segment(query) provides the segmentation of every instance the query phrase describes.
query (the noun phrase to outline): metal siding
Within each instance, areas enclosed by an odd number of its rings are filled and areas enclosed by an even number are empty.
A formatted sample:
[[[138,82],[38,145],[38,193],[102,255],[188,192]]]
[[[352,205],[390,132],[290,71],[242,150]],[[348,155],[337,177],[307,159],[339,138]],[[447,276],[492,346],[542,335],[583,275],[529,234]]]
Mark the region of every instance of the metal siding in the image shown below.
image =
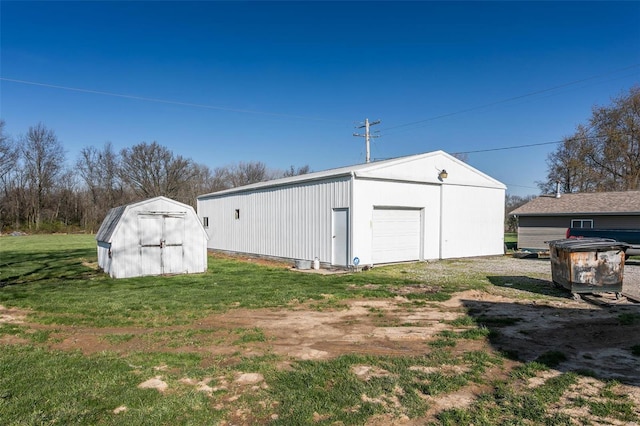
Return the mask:
[[[143,201],[126,206],[119,219],[115,232],[112,236],[111,250],[112,254],[108,270],[101,265],[110,276],[114,278],[133,277],[143,275],[142,264],[140,250],[140,237],[138,223],[138,214],[146,212],[176,214],[184,218],[181,238],[183,243],[183,265],[179,269],[183,272],[204,272],[207,267],[206,244],[206,236],[194,210],[186,205],[164,197],[159,197]],[[99,241],[98,248],[98,253],[101,258],[107,259],[107,251]],[[149,235],[150,240],[159,241],[163,232],[156,229],[158,235]],[[151,273],[150,266],[144,272]]]
[[[349,207],[350,192],[349,176],[289,186],[259,189],[251,192],[208,197],[199,199],[199,217],[209,217],[209,248],[214,249],[294,259],[313,259],[318,256],[321,262],[331,262],[331,217],[333,208]],[[235,219],[235,210],[240,209],[240,219]]]
[[[109,273],[111,268],[111,260],[109,256],[109,251],[112,244],[100,241],[99,241],[97,245],[98,265],[105,273]]]
[[[505,191],[501,189],[448,185],[442,185],[442,223],[441,258],[455,258],[504,254],[504,207]]]
[[[263,183],[218,194],[199,196],[199,216],[209,218],[209,248],[289,258],[311,259],[318,256],[322,262],[331,262],[331,208],[350,207],[350,257],[358,256],[363,265],[372,263],[372,216],[374,207],[399,207],[424,209],[423,228],[421,234],[424,259],[488,255],[503,253],[505,186],[455,158],[440,152],[314,174],[310,176]],[[438,171],[446,168],[450,176],[443,182],[437,180]],[[353,193],[350,189],[351,176],[331,174],[352,172],[353,180]],[[234,209],[240,209],[241,215],[239,221],[234,219]]]
[[[112,263],[113,277],[118,278],[133,277],[142,275],[142,264],[140,260],[139,241],[139,235],[137,219],[137,209],[127,209],[121,218],[116,232],[112,237]]]
[[[359,256],[362,265],[373,264],[373,216],[374,208],[379,207],[423,209],[422,228],[420,234],[422,249],[421,259],[433,259],[439,257],[439,236],[440,210],[439,185],[424,183],[417,183],[390,181],[383,181],[368,179],[356,179],[354,183],[353,232],[353,256]],[[392,262],[391,260],[378,260],[382,263]]]

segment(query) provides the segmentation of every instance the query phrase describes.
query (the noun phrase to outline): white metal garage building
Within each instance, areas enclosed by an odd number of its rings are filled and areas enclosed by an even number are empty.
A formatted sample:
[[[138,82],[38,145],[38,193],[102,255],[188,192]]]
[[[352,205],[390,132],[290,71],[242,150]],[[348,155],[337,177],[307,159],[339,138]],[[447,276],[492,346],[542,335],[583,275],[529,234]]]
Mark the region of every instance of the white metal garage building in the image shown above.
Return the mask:
[[[204,272],[207,268],[207,236],[201,223],[192,207],[165,197],[158,197],[113,208],[108,213],[100,227],[96,236],[99,267],[114,278],[121,278],[152,275],[192,273]]]
[[[199,196],[197,209],[209,238],[208,249],[253,254],[290,259],[320,260],[324,265],[349,266],[358,258],[360,265],[368,265],[417,260],[453,258],[502,254],[504,250],[504,217],[505,185],[443,151],[427,153],[264,182]]]

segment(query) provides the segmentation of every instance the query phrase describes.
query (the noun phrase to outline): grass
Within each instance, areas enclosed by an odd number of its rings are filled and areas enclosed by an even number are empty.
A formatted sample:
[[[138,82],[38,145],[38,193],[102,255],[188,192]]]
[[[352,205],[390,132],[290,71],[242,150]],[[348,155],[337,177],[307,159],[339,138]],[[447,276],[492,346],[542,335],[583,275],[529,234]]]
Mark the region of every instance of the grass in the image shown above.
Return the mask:
[[[454,356],[446,351],[436,351],[422,357],[372,357],[356,355],[346,355],[330,361],[320,362],[300,362],[294,371],[277,372],[273,391],[277,399],[282,402],[281,416],[276,424],[312,424],[314,417],[323,419],[319,424],[363,424],[371,416],[377,413],[388,412],[413,417],[423,415],[429,406],[424,397],[454,391],[470,383],[479,381],[479,373],[494,365],[502,363],[499,358],[493,357]],[[429,370],[442,364],[446,358],[447,365],[461,365],[467,372],[446,374]],[[354,372],[354,368],[360,366],[374,367],[377,374],[370,377],[358,377]]]
[[[517,233],[505,233],[504,235],[504,239],[505,243],[516,243],[517,241]]]
[[[580,424],[592,424],[592,420],[585,418],[579,419],[575,417],[575,413],[569,413],[557,408],[563,397],[575,389],[581,376],[572,372],[561,374],[545,381],[542,385],[523,391],[527,379],[535,376],[539,371],[544,371],[546,367],[538,363],[531,363],[532,365],[525,365],[521,371],[528,371],[523,375],[514,375],[510,381],[495,384],[493,392],[482,395],[469,409],[454,408],[440,413],[438,417],[439,423],[445,425],[459,425],[463,424],[492,425],[496,424],[513,425],[526,424],[573,425],[575,420]],[[618,383],[612,382],[605,386],[604,391],[597,399],[587,399],[581,395],[576,396],[567,408],[584,406],[588,406],[590,418],[611,419],[635,424],[639,419],[636,409],[628,396],[616,391]],[[612,424],[609,420],[603,424]]]
[[[231,307],[244,308],[265,308],[285,306],[293,302],[315,302],[319,305],[336,304],[341,300],[356,297],[390,297],[391,293],[384,288],[374,289],[360,287],[366,284],[383,284],[389,280],[384,273],[375,271],[365,274],[323,277],[294,273],[283,268],[266,268],[258,265],[217,258],[210,260],[209,273],[168,277],[148,277],[114,280],[96,270],[88,263],[95,262],[95,250],[91,236],[77,235],[71,236],[47,236],[3,237],[0,241],[0,303],[34,310],[34,319],[44,324],[103,326],[140,326],[185,325],[214,311],[224,311]],[[326,301],[323,294],[332,294],[332,301]]]
[[[508,250],[512,251],[516,249],[517,247],[517,233],[505,233],[504,236],[504,240],[505,248]]]
[[[521,318],[462,315],[443,324],[456,329],[440,332],[425,345],[422,356],[374,356],[350,354],[323,361],[298,361],[269,352],[270,339],[260,327],[195,327],[205,316],[239,308],[311,309],[332,311],[344,309],[347,299],[393,299],[401,289],[410,289],[404,309],[417,311],[435,301],[447,300],[454,293],[470,289],[484,290],[505,282],[466,269],[467,261],[443,261],[444,273],[427,275],[414,266],[396,265],[356,274],[328,276],[295,273],[288,270],[210,256],[208,273],[194,275],[113,280],[96,270],[95,240],[89,235],[43,235],[0,238],[0,305],[29,311],[28,323],[47,327],[32,327],[16,323],[0,323],[0,424],[206,425],[222,423],[292,425],[365,424],[378,414],[396,418],[419,419],[433,407],[430,399],[472,388],[479,396],[470,406],[442,411],[433,422],[444,425],[473,424],[571,424],[567,415],[556,408],[583,376],[575,372],[561,374],[532,389],[526,383],[567,359],[562,352],[547,352],[533,362],[515,363],[499,353],[485,350],[461,350],[463,342],[478,344],[491,338],[491,329],[515,325]],[[573,403],[587,408],[593,417],[624,422],[638,422],[637,409],[615,382],[609,382],[595,398],[582,396]],[[77,327],[105,328],[99,340],[107,349],[90,354],[51,349],[62,341],[60,329],[73,330]],[[233,378],[248,371],[263,374],[265,384],[239,389]],[[167,392],[138,388],[139,383],[158,376],[170,386]],[[370,307],[367,314],[377,321],[386,321],[384,310]],[[620,325],[637,323],[637,314],[621,314]],[[210,393],[198,391],[193,383],[202,381],[212,388]],[[108,349],[119,345],[145,349],[119,352]],[[245,354],[254,344],[268,348],[262,353]],[[233,353],[215,354],[218,346],[228,347]],[[524,280],[523,290],[538,284]],[[629,351],[638,357],[638,344]]]
[[[51,351],[31,346],[8,345],[2,347],[0,354],[0,416],[5,424],[133,424],[143,425],[166,424],[210,424],[222,418],[222,413],[211,409],[205,395],[194,393],[178,393],[166,394],[137,388],[142,379],[154,376],[154,371],[134,371],[127,361],[108,354],[86,357],[78,353]],[[114,416],[113,410],[124,405],[128,409],[124,412]]]
[[[342,300],[357,298],[391,298],[398,287],[403,286],[420,288],[425,278],[416,272],[407,273],[405,264],[370,270],[365,273],[336,276],[322,276],[294,273],[284,268],[272,268],[220,258],[210,258],[209,273],[166,277],[143,277],[114,280],[95,270],[95,243],[91,235],[40,235],[19,237],[4,237],[0,239],[0,304],[29,309],[34,312],[32,320],[45,324],[104,327],[129,326],[153,327],[188,324],[212,312],[220,312],[232,308],[272,308],[286,306],[292,303],[312,303],[318,310],[338,308]],[[470,289],[483,289],[492,285],[483,274],[465,272],[463,262],[460,279],[452,280],[449,274],[429,278],[432,285],[424,292],[405,295],[410,301],[416,303],[447,300],[453,293]]]

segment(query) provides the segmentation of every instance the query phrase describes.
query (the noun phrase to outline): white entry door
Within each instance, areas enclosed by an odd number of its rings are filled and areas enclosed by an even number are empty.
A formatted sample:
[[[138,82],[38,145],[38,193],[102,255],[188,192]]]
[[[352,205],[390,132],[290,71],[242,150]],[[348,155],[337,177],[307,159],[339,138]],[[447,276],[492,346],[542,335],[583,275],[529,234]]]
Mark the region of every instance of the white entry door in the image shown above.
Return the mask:
[[[419,260],[421,256],[422,236],[421,209],[395,208],[389,208],[373,208],[373,218],[372,259],[374,264]]]
[[[332,264],[340,266],[349,266],[349,252],[348,248],[349,242],[349,210],[345,208],[346,209],[333,209],[332,220]]]

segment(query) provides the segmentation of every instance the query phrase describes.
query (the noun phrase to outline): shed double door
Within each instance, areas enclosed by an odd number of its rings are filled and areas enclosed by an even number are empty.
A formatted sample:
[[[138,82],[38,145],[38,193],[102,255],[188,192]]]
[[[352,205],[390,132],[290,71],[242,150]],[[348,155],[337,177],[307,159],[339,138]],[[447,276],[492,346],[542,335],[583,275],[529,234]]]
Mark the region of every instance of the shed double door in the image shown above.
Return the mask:
[[[142,214],[138,216],[140,248],[140,258],[142,275],[153,275],[179,273],[183,273],[183,261],[184,223],[184,215],[178,214]]]

